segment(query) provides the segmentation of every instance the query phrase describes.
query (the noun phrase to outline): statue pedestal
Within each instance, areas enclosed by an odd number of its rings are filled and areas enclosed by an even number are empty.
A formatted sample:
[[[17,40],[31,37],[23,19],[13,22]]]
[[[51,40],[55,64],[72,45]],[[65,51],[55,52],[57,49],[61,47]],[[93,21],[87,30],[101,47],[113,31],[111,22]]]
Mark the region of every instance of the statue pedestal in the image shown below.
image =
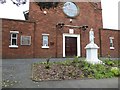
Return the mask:
[[[90,43],[85,47],[86,51],[86,61],[93,64],[102,64],[102,61],[98,59],[98,51],[99,47],[94,43]]]

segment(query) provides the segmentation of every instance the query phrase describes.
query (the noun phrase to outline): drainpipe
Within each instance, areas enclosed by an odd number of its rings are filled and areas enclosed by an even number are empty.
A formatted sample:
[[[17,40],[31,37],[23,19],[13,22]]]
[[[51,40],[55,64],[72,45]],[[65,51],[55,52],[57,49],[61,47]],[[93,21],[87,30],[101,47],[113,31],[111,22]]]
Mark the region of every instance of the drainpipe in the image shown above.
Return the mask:
[[[101,36],[101,32],[102,28],[99,28],[99,37],[100,49],[100,57],[102,57],[102,47]]]
[[[79,57],[82,57],[82,38],[81,29],[80,32],[80,48],[81,56]]]
[[[56,25],[56,51],[55,56],[57,59],[57,29],[58,29]]]
[[[36,43],[35,39],[36,40],[35,34],[36,30],[36,22],[34,22],[34,34],[33,43],[34,41],[33,46],[33,58],[35,58],[35,52],[36,54],[35,49],[35,44],[36,46],[35,42]]]

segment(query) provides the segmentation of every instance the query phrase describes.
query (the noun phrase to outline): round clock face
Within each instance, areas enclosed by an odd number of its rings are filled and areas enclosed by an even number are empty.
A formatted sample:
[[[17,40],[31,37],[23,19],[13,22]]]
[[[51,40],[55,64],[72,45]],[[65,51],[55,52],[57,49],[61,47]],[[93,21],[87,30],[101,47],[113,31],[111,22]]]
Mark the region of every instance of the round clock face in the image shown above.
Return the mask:
[[[66,2],[63,7],[63,12],[69,17],[75,17],[79,14],[79,10],[75,3],[71,2]]]

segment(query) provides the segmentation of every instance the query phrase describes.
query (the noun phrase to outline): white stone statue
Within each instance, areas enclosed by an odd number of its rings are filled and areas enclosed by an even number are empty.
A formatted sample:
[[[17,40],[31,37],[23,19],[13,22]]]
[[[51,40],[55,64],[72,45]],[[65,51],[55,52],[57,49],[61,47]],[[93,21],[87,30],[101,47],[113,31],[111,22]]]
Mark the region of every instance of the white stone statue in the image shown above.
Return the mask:
[[[94,37],[95,39],[94,34],[93,28],[91,28],[91,30],[89,32],[89,39],[90,43],[94,43]]]
[[[98,52],[99,46],[98,48],[97,44],[94,43],[94,37],[95,39],[94,34],[93,28],[91,28],[89,32],[89,39],[90,43],[86,45],[85,50],[86,48],[86,61],[93,64],[103,64],[103,62],[102,61],[98,59]]]

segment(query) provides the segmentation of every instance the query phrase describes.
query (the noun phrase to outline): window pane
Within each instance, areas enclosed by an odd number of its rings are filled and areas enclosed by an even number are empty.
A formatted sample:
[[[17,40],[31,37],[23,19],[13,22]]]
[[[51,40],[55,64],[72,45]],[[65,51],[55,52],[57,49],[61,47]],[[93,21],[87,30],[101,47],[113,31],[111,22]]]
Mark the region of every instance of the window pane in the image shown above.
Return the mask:
[[[110,39],[110,47],[113,47],[113,39]]]
[[[110,43],[110,47],[113,47],[113,45],[114,44]]]
[[[48,46],[48,36],[43,36],[43,46]]]
[[[16,43],[17,40],[16,39],[12,39],[12,45],[17,45],[17,41]]]
[[[16,38],[17,35],[16,34],[12,34],[12,37]]]
[[[113,41],[114,40],[110,39],[110,43],[113,43]]]

